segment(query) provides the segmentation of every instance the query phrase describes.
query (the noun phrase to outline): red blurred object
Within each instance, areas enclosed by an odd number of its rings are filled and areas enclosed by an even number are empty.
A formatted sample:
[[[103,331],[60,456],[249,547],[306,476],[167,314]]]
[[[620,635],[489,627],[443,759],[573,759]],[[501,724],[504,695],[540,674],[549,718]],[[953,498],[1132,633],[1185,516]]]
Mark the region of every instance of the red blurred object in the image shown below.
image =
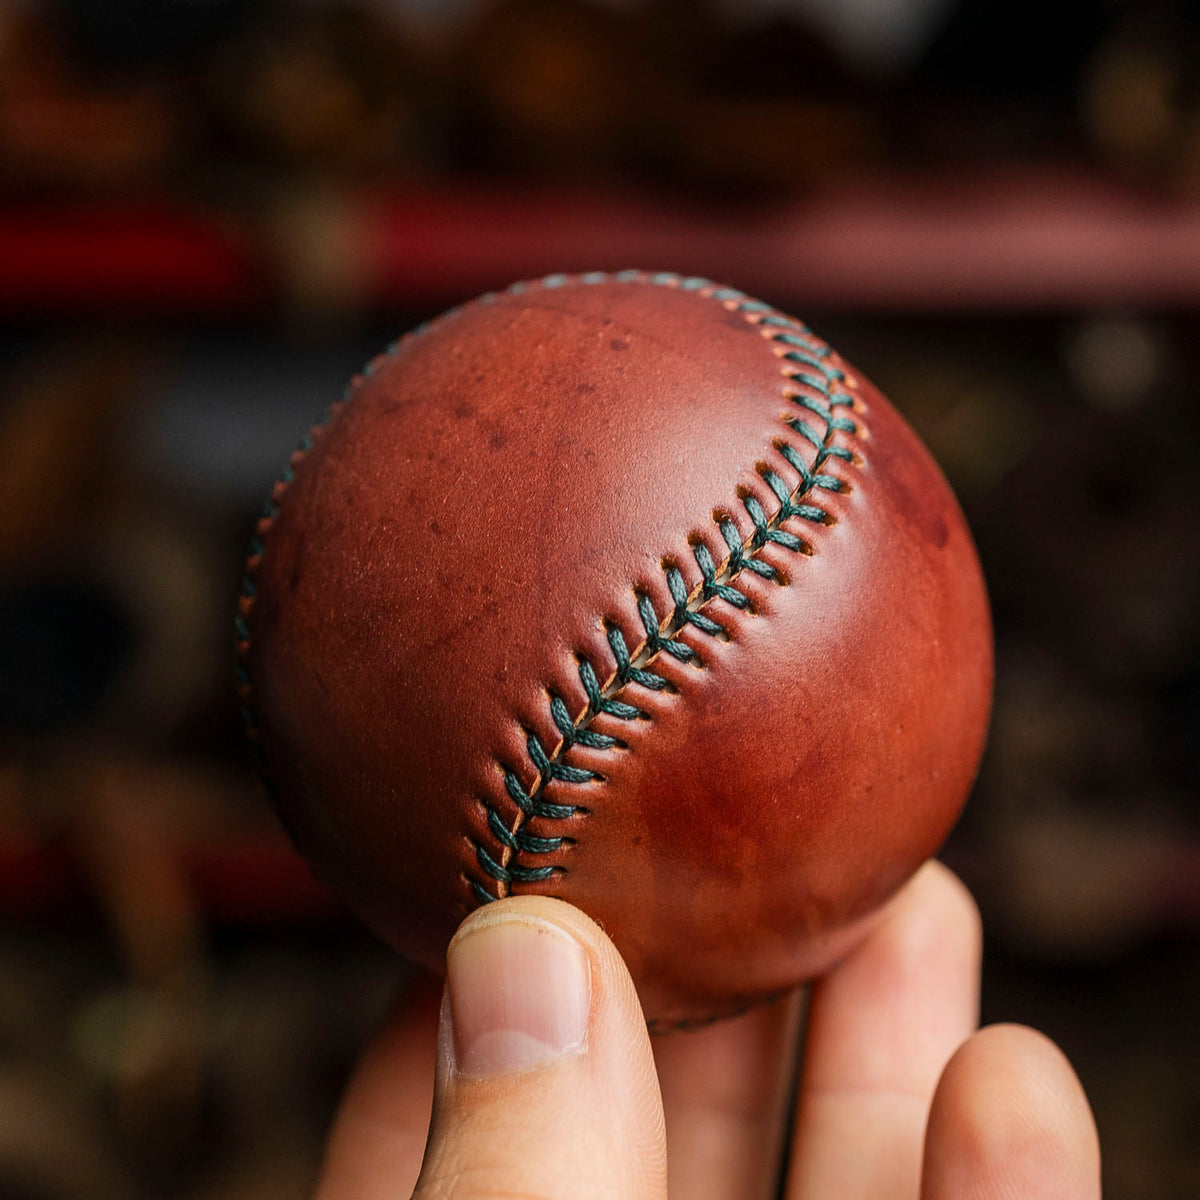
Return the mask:
[[[732,280],[739,286],[803,306],[883,310],[1029,309],[1105,305],[1187,306],[1200,302],[1200,201],[1149,193],[1083,173],[1006,170],[931,179],[880,178],[769,204],[681,205],[665,195],[554,189],[512,191],[466,186],[382,189],[300,199],[255,221],[155,204],[0,211],[0,312],[73,311],[92,308],[228,314],[259,311],[286,296],[325,306],[432,307],[525,277],[556,271],[645,267]]]
[[[540,272],[645,267],[731,280],[747,290],[788,297],[789,304],[885,309],[1026,308],[1108,304],[1192,304],[1200,299],[1200,202],[1161,198],[1086,175],[1009,172],[918,181],[895,179],[829,189],[783,204],[682,209],[666,200],[589,194],[410,193],[376,198],[361,219],[369,273],[368,295],[386,301],[417,295],[446,300]]]
[[[140,204],[32,210],[25,208],[0,211],[0,309],[27,315],[32,310],[71,310],[112,306],[142,310],[162,307],[192,313],[237,313],[262,306],[267,276],[251,240],[229,222],[173,207]]]
[[[200,908],[209,918],[230,923],[272,923],[337,917],[344,909],[316,879],[281,833],[178,843],[171,851]],[[10,836],[0,837],[0,915],[30,916],[68,907],[86,897],[90,886],[88,873],[67,841],[35,841]]]

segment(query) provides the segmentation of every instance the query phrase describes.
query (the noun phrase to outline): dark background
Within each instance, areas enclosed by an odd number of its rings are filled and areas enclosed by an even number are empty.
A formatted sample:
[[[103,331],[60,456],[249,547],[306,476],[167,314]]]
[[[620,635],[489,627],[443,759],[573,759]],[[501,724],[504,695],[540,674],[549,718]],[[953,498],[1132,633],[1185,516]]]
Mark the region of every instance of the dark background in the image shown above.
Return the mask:
[[[1096,1107],[1110,1200],[1190,1200],[1200,1194],[1200,948],[1198,601],[1200,448],[1193,434],[1200,352],[1200,21],[1186,1],[887,0],[685,4],[681,0],[275,3],[257,0],[32,0],[0,7],[0,1198],[304,1197],[347,1068],[400,978],[400,965],[318,889],[282,838],[240,747],[232,681],[231,621],[244,547],[263,495],[292,447],[356,369],[404,328],[475,292],[552,270],[646,267],[714,277],[760,295],[812,324],[889,393],[929,443],[956,487],[977,536],[994,603],[999,671],[992,740],[975,795],[944,855],[978,895],[988,931],[984,1018],[1037,1024],[1070,1054]]]

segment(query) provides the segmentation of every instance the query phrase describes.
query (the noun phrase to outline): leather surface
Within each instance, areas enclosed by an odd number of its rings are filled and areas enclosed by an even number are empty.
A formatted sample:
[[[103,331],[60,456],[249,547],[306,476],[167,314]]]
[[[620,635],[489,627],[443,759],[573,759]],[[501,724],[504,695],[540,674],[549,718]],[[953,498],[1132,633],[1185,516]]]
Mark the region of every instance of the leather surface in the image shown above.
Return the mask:
[[[827,524],[790,516],[780,527],[803,539],[806,552],[768,542],[754,556],[777,571],[775,581],[743,569],[732,582],[754,611],[712,597],[700,610],[725,629],[727,641],[692,624],[673,634],[703,665],[659,653],[650,664],[670,691],[629,683],[612,694],[643,711],[642,719],[589,716],[578,655],[608,684],[616,665],[604,622],[619,628],[631,650],[646,640],[636,592],[666,621],[674,606],[663,564],[676,565],[691,590],[703,583],[693,547],[701,541],[719,565],[730,553],[714,518],[731,517],[748,545],[755,527],[742,497],[755,497],[769,518],[781,505],[761,473],[771,469],[793,489],[801,478],[778,447],[791,444],[811,465],[816,450],[784,423],[802,412],[788,394],[809,394],[778,335],[806,336],[732,293],[645,277],[554,280],[455,310],[374,363],[268,510],[243,607],[245,692],[284,820],[316,870],[401,952],[440,970],[446,942],[480,892],[543,891],[577,903],[607,929],[631,967],[649,1018],[666,1025],[733,1011],[821,971],[850,946],[874,912],[940,844],[959,813],[980,757],[992,686],[990,625],[980,567],[955,499],[925,449],[877,389],[835,355],[820,360],[847,375],[832,389],[855,400],[840,411],[854,427],[828,439],[851,453],[818,468],[844,485],[807,495],[830,515]],[[540,798],[574,810],[566,817],[524,816],[504,785],[507,771],[536,793],[540,779],[527,742],[529,732],[561,762],[599,778],[543,783]],[[562,748],[549,697],[560,697],[573,721],[621,745]],[[556,841],[513,852],[489,827],[489,808],[508,829]],[[552,870],[546,879],[499,881],[485,862]]]

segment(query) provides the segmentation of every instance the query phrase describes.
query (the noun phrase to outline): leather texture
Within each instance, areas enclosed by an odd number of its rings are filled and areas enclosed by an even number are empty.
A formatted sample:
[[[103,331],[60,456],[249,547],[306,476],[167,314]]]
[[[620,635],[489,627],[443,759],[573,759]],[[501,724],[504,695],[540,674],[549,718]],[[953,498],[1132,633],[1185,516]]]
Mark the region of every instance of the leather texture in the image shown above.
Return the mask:
[[[256,743],[286,826],[319,875],[403,954],[439,971],[453,929],[487,895],[541,891],[576,903],[606,928],[629,964],[651,1023],[668,1028],[731,1013],[821,972],[853,945],[878,909],[942,842],[966,799],[981,754],[991,695],[991,627],[979,563],[956,501],[929,454],[881,393],[798,323],[733,291],[693,279],[631,273],[548,278],[453,310],[376,360],[273,493],[253,548],[238,626],[242,686]],[[621,672],[610,630],[616,630],[654,687]],[[618,716],[590,701],[580,663],[588,664]],[[648,600],[667,648],[654,650],[644,617]],[[780,518],[779,480],[804,514]],[[777,540],[756,533],[754,501]],[[705,583],[704,550],[720,574]],[[743,542],[734,555],[720,522]]]

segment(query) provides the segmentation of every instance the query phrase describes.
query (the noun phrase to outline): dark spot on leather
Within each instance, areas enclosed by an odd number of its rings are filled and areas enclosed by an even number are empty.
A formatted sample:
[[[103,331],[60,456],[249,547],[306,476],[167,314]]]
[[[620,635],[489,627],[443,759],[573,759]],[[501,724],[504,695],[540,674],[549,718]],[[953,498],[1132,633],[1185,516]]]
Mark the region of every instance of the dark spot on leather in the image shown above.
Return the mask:
[[[461,402],[452,409],[454,417],[461,419],[468,419],[476,415],[476,410],[474,406],[466,402]]]
[[[442,532],[442,528],[436,519],[431,519],[427,526],[430,532],[435,535],[440,535]]]
[[[497,425],[491,432],[489,436],[489,446],[493,449],[500,449],[505,446],[508,440],[508,436],[502,426]]]
[[[620,351],[628,349],[630,344],[629,339],[622,337],[617,337],[610,340],[610,349],[616,351]]]

